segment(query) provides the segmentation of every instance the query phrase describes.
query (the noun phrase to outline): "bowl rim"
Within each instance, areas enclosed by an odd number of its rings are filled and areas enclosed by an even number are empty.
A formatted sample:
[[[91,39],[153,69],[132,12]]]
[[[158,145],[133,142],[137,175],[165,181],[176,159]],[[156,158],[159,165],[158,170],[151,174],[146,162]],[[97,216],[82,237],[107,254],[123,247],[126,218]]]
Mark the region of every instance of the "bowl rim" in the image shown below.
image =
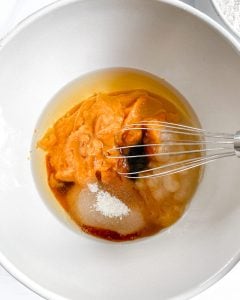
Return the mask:
[[[240,44],[234,36],[223,27],[211,18],[197,9],[179,0],[152,0],[150,1],[161,2],[180,9],[196,17],[209,26],[222,36],[229,45],[240,55]],[[41,286],[21,271],[0,252],[0,265],[15,279],[24,286],[39,296],[49,300],[70,300],[53,292],[48,289]],[[25,18],[4,35],[0,40],[0,53],[11,40],[26,27],[39,18],[53,11],[58,8],[66,6],[72,3],[78,2],[91,1],[89,0],[55,0],[55,1],[39,9]],[[240,260],[240,248],[239,251],[217,272],[201,284],[179,295],[177,299],[189,299],[199,294],[214,284],[229,272]]]
[[[221,19],[225,25],[226,25],[228,29],[232,31],[232,32],[236,37],[240,39],[240,33],[235,29],[224,15],[216,2],[216,0],[211,0],[211,3],[217,14]]]
[[[36,20],[42,16],[47,14],[56,9],[60,7],[68,5],[75,2],[83,2],[87,0],[56,0],[51,3],[46,5],[32,13],[19,22],[2,37],[0,39],[0,52],[8,42],[19,32]],[[240,44],[237,39],[237,38],[233,36],[230,32],[210,17],[194,7],[179,0],[150,0],[152,1],[165,3],[183,10],[188,12],[212,27],[216,31],[222,35],[226,41],[230,43],[239,53],[240,51]],[[218,11],[215,5],[215,0],[211,0],[211,2],[215,8],[218,13]]]

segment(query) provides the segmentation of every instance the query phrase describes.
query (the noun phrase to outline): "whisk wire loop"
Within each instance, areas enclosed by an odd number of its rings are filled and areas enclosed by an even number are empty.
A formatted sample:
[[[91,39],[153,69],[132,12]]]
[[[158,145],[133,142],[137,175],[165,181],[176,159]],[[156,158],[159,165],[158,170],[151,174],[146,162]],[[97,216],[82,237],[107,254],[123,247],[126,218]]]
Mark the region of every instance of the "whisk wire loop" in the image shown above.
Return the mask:
[[[108,150],[107,157],[114,159],[124,158],[129,160],[145,158],[152,158],[160,162],[158,166],[141,170],[125,172],[119,172],[120,175],[133,179],[136,178],[151,178],[169,175],[176,173],[183,172],[196,167],[202,166],[222,158],[233,156],[240,156],[240,149],[240,134],[239,130],[236,134],[213,132],[181,124],[149,120],[151,121],[142,121],[137,123],[133,123],[128,125],[121,130],[124,132],[133,130],[154,131],[160,136],[160,143],[146,143],[134,145],[126,145],[119,147],[115,147]],[[140,153],[134,154],[134,150],[138,150],[140,148],[144,150]],[[184,157],[175,161],[170,157],[180,157]],[[114,153],[118,152],[120,154],[111,154],[114,150]],[[147,150],[151,148],[151,152]],[[162,157],[164,161],[160,161]],[[169,158],[166,160],[163,158]]]

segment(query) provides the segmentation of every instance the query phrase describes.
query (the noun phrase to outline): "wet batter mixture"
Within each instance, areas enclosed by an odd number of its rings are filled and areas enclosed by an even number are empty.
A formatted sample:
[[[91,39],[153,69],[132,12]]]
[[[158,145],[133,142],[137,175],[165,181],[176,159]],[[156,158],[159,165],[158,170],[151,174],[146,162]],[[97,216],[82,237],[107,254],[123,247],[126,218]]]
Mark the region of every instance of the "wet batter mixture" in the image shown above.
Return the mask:
[[[46,166],[48,174],[48,185],[61,205],[79,227],[86,232],[102,238],[117,241],[128,240],[151,235],[171,225],[180,218],[197,187],[201,172],[200,168],[193,169],[173,175],[146,179],[140,178],[126,178],[118,173],[121,172],[142,170],[160,166],[169,162],[174,162],[184,159],[184,156],[154,156],[137,159],[127,159],[125,155],[156,153],[172,151],[184,151],[186,146],[161,146],[166,141],[180,141],[181,137],[176,134],[164,132],[164,127],[156,131],[154,126],[146,125],[141,129],[135,129],[133,124],[145,121],[165,121],[190,125],[195,125],[195,120],[181,110],[175,105],[163,97],[146,90],[137,89],[110,93],[100,92],[94,94],[73,107],[59,119],[55,123],[38,142],[38,147],[46,152]],[[159,146],[139,147],[124,151],[108,150],[115,147],[141,144],[161,144]],[[120,158],[109,158],[109,155],[120,156]],[[129,130],[122,129],[130,126]]]

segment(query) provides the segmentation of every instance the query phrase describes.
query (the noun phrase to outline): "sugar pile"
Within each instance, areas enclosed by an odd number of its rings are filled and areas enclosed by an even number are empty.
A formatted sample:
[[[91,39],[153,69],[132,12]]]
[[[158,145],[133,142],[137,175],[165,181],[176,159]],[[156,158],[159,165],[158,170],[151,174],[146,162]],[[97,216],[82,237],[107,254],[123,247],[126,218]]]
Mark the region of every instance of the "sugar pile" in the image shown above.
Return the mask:
[[[215,0],[215,3],[218,8],[222,13],[228,23],[230,23],[233,29],[240,35],[240,0]]]
[[[115,218],[119,217],[121,220],[123,216],[127,216],[129,214],[130,210],[123,202],[114,196],[112,196],[109,192],[101,190],[96,183],[93,184],[88,184],[88,188],[90,192],[95,193],[96,193],[96,202],[93,206],[97,212],[99,212],[106,217],[112,218],[116,217]]]

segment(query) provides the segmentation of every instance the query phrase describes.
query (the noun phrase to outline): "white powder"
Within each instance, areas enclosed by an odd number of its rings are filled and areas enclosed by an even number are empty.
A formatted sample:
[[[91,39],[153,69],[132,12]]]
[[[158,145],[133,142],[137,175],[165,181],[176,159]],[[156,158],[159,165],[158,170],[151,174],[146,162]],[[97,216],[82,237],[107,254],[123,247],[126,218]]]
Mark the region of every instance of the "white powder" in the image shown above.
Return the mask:
[[[96,202],[93,206],[97,212],[99,212],[106,217],[112,218],[116,217],[115,218],[119,217],[121,220],[123,216],[127,216],[129,214],[130,210],[127,205],[126,205],[120,200],[114,196],[113,196],[108,192],[99,189],[97,183],[93,183],[95,184],[88,184],[88,188],[90,192],[95,193],[96,193]]]
[[[112,218],[116,217],[120,217],[120,219],[124,216],[128,215],[130,211],[128,207],[121,201],[117,198],[109,193],[104,191],[99,191],[97,194],[97,200],[95,205],[94,206],[96,210],[96,211],[100,212],[106,217]]]
[[[216,0],[214,1],[217,7],[222,13],[226,20],[239,35],[240,33],[240,0]]]

